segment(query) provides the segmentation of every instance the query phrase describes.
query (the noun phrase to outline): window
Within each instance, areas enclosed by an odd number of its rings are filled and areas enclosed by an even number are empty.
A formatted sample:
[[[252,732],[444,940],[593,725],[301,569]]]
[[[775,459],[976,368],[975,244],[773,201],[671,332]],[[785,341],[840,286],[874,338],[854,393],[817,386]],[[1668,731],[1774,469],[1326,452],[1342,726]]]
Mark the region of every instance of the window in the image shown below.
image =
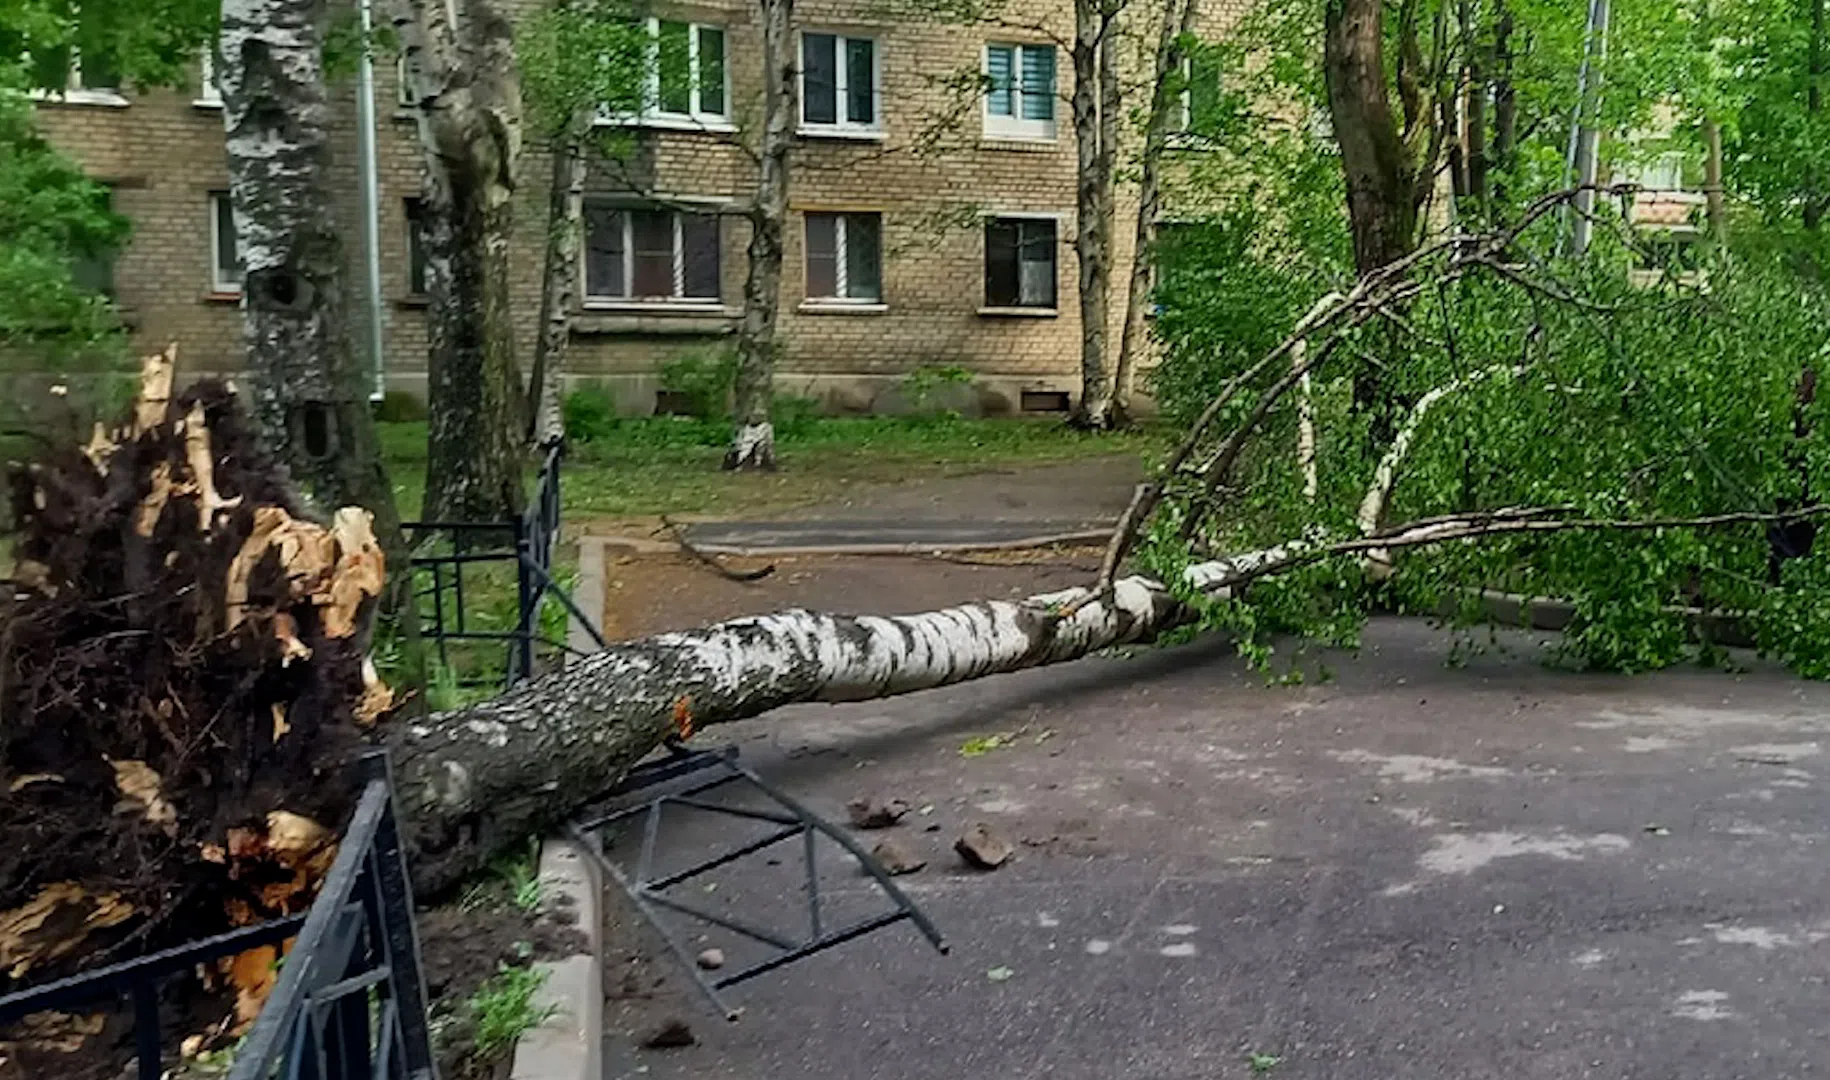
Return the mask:
[[[413,108],[417,106],[418,100],[412,83],[406,55],[402,53],[395,58],[396,98],[397,105],[403,108]]]
[[[804,33],[801,38],[801,129],[821,133],[874,132],[880,129],[877,88],[878,74],[876,42],[872,39],[847,37],[828,33]]]
[[[985,238],[986,273],[985,282],[985,305],[990,308],[1054,308],[1056,304],[1056,221],[1044,218],[997,218],[987,220]]]
[[[603,117],[606,122],[671,127],[730,129],[724,29],[719,27],[653,18],[647,20],[650,45],[641,113],[634,115],[612,115]]]
[[[986,47],[985,60],[986,97],[985,133],[990,136],[1020,138],[1051,139],[1055,138],[1055,52],[1052,46],[992,44]]]
[[[220,294],[239,294],[242,288],[243,270],[239,240],[234,219],[230,195],[226,192],[215,192],[210,195],[212,264],[211,291]]]
[[[71,273],[73,283],[81,290],[111,299],[115,297],[115,281],[114,277],[116,250],[112,247],[99,247],[78,252],[72,260]],[[107,211],[113,211],[112,189],[106,189],[98,208]]]
[[[129,101],[118,92],[120,78],[111,49],[87,26],[79,25],[75,41],[61,48],[44,50],[31,57],[33,81],[41,88],[34,96],[75,104],[125,106]]]
[[[810,213],[805,214],[806,258],[806,297],[811,300],[837,302],[880,303],[882,299],[881,264],[881,216],[876,213]]]
[[[1209,51],[1198,46],[1196,51],[1182,60],[1183,87],[1180,99],[1180,113],[1176,127],[1179,132],[1190,134],[1211,134],[1221,119],[1222,91],[1222,72],[1217,58]]]
[[[199,52],[199,78],[198,93],[192,104],[199,107],[222,107],[222,98],[216,72],[216,47],[212,44]]]
[[[717,215],[590,205],[586,207],[584,265],[586,302],[646,301],[715,303],[721,298],[719,224]]]
[[[1676,192],[1685,190],[1686,156],[1682,151],[1669,151],[1645,161],[1622,169],[1622,181],[1638,185],[1646,193]]]
[[[409,296],[418,297],[426,295],[427,291],[426,275],[427,267],[424,232],[425,222],[424,202],[418,198],[406,198],[404,202],[408,262],[407,269],[407,284]]]

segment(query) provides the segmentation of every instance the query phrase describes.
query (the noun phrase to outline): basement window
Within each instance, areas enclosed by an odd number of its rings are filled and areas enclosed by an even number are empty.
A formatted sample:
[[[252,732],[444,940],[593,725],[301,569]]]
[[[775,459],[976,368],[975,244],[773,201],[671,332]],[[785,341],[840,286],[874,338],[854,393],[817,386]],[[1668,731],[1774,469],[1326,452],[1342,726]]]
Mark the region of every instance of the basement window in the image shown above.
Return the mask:
[[[1019,408],[1022,413],[1067,413],[1070,408],[1070,398],[1068,393],[1063,391],[1022,390],[1020,394]]]

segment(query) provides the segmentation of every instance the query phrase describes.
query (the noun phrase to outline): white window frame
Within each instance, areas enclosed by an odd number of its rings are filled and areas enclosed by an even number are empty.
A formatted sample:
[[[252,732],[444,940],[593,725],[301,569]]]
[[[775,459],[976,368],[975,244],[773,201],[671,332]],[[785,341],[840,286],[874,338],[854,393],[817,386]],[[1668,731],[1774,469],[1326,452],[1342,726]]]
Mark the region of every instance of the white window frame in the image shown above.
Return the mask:
[[[980,244],[984,245],[985,231],[994,221],[1048,221],[1054,224],[1055,242],[1052,252],[1054,279],[1054,302],[1051,306],[1023,305],[1005,306],[982,304],[978,311],[979,315],[1045,318],[1058,317],[1062,298],[1063,246],[1066,221],[1062,214],[1049,212],[987,210],[981,215],[979,227]],[[980,260],[980,289],[982,294],[986,283],[983,258]]]
[[[399,107],[409,109],[418,107],[418,100],[414,93],[407,62],[407,57],[404,52],[395,56],[396,103]]]
[[[886,309],[883,255],[883,216],[880,210],[812,210],[803,212],[802,234],[803,308]],[[848,226],[850,218],[865,215],[876,216],[878,229],[878,297],[852,297],[846,294],[849,283]],[[835,218],[835,281],[838,295],[816,295],[805,290],[808,257],[811,253],[807,223],[811,215],[829,215]]]
[[[681,19],[663,19],[652,16],[644,20],[649,40],[649,50],[645,60],[643,106],[638,113],[601,113],[597,119],[598,124],[678,130],[727,133],[738,130],[732,121],[731,36],[728,26]],[[691,74],[689,112],[681,113],[660,110],[660,88],[659,37],[661,22],[680,22],[688,26],[688,66]],[[723,59],[723,98],[716,111],[707,110],[700,99],[701,91],[699,72],[700,37],[703,30],[715,30],[724,36],[725,48]]]
[[[239,295],[243,292],[243,277],[237,277],[231,280],[222,278],[218,254],[221,246],[219,202],[231,200],[229,193],[217,191],[209,193],[208,204],[210,245],[209,250],[209,277],[211,294],[224,296]],[[238,259],[241,253],[238,234],[235,238]],[[230,215],[233,221],[232,204]]]
[[[84,85],[82,77],[80,49],[73,43],[70,47],[70,62],[65,87],[61,90],[32,89],[29,96],[35,101],[116,108],[127,108],[131,102],[115,87],[89,87]]]
[[[582,230],[578,255],[580,291],[583,308],[594,310],[676,310],[723,311],[723,275],[722,226],[713,207],[708,206],[705,212],[717,222],[719,247],[719,295],[715,297],[684,297],[685,262],[682,218],[687,211],[606,200],[593,200],[596,208],[623,213],[622,274],[625,289],[632,290],[634,273],[633,214],[640,212],[665,212],[671,216],[673,235],[673,296],[664,298],[637,297],[632,294],[617,296],[591,293],[588,262],[589,224]]]
[[[1012,114],[1008,116],[992,113],[989,86],[983,95],[981,109],[984,134],[987,138],[1052,142],[1057,139],[1059,106],[1057,90],[1060,84],[1060,50],[1049,44],[1006,41],[987,41],[981,51],[981,72],[986,80],[990,79],[989,54],[994,47],[1012,49]],[[1047,49],[1053,56],[1051,66],[1053,78],[1049,92],[1050,118],[1046,120],[1025,119],[1021,116],[1023,95],[1023,52],[1034,49]]]
[[[223,107],[223,101],[215,75],[216,45],[212,43],[201,50],[199,54],[199,78],[198,93],[191,103],[194,107],[219,109]]]
[[[815,28],[798,32],[796,45],[798,130],[800,134],[827,137],[841,137],[880,140],[886,137],[883,119],[882,40],[874,35],[849,34],[838,31]],[[810,33],[835,37],[836,95],[835,123],[820,123],[805,121],[805,37]],[[847,119],[847,106],[849,67],[844,61],[848,42],[870,42],[872,49],[872,118],[867,124]]]

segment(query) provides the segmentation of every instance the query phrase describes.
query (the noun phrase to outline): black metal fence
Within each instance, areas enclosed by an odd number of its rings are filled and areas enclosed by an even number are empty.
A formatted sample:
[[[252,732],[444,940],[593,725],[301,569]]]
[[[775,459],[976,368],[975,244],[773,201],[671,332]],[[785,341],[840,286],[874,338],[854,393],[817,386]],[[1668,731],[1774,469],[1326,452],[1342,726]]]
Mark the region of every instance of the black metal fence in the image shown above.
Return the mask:
[[[274,991],[233,1057],[229,1080],[432,1080],[434,1068],[412,904],[384,755],[377,753],[363,759],[366,783],[323,888],[308,913],[235,930],[0,998],[0,1029],[36,1012],[88,1008],[125,997],[132,1002],[138,1080],[158,1080],[164,1072],[160,1003],[162,985],[202,964],[296,937],[285,956]]]
[[[537,478],[534,497],[520,516],[507,522],[482,523],[428,521],[407,523],[423,633],[436,647],[440,664],[463,686],[510,686],[558,662],[565,654],[578,652],[566,642],[564,633],[550,634],[541,625],[547,599],[556,599],[564,613],[584,626],[600,648],[604,644],[594,619],[582,616],[564,586],[555,579],[553,557],[559,539],[561,507],[560,476],[563,448],[556,444],[548,448]],[[512,613],[502,618],[504,592],[498,569],[506,564],[513,569]],[[484,658],[453,651],[467,642],[484,651]],[[496,580],[484,580],[493,569],[498,568]],[[491,610],[478,614],[479,601]],[[500,648],[498,664],[490,654]]]

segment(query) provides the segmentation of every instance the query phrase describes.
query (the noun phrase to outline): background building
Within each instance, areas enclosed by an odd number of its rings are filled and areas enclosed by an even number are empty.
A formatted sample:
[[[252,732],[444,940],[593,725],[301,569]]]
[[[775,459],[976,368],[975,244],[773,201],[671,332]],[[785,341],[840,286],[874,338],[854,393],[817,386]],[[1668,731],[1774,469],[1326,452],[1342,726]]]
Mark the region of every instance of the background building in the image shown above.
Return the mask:
[[[846,412],[894,408],[907,375],[922,368],[970,371],[986,412],[1066,410],[1078,393],[1079,327],[1073,246],[1076,159],[1068,103],[1072,0],[1039,0],[989,26],[887,18],[872,0],[804,0],[797,12],[802,87],[781,314],[778,389]],[[570,373],[574,381],[600,381],[629,413],[655,410],[662,366],[688,356],[711,359],[730,344],[740,310],[749,224],[731,211],[751,193],[753,133],[760,122],[761,32],[750,0],[713,0],[648,19],[657,42],[689,53],[691,72],[651,72],[650,105],[639,115],[602,118],[633,133],[634,152],[593,164]],[[113,188],[114,207],[134,222],[134,237],[112,266],[87,270],[111,291],[141,346],[177,341],[187,370],[233,372],[240,364],[239,282],[219,104],[205,62],[191,91],[117,92],[97,70],[74,71],[66,94],[45,96],[40,119],[48,138]],[[383,371],[387,386],[423,395],[425,379],[424,279],[414,234],[421,159],[411,102],[404,100],[392,61],[376,66]],[[520,356],[532,356],[551,159],[532,145],[524,157],[512,254]],[[366,312],[354,78],[332,86],[339,107],[334,167],[348,246],[352,314]],[[1130,262],[1131,212],[1121,195],[1114,269],[1113,352]],[[1137,26],[1127,55],[1143,70],[1156,30]],[[1231,13],[1213,12],[1217,34]]]

